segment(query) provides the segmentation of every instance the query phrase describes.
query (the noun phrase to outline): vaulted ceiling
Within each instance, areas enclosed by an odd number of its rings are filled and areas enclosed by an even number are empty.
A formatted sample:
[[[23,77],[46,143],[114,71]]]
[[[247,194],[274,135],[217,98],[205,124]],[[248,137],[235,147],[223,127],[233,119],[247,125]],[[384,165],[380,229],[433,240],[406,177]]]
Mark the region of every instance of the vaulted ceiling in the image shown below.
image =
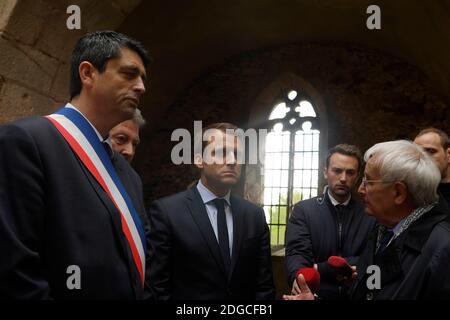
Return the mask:
[[[193,80],[212,66],[222,63],[231,56],[258,49],[292,43],[309,41],[354,43],[382,50],[395,55],[415,65],[427,75],[436,89],[450,102],[450,0],[380,0],[376,1],[358,0],[278,0],[236,1],[203,0],[175,1],[154,0],[141,2],[126,18],[119,30],[135,37],[143,42],[150,50],[155,61],[150,71],[151,76],[149,90],[144,101],[148,108],[143,112],[151,124],[156,124],[167,107]],[[366,11],[370,4],[377,4],[381,9],[381,30],[367,30],[366,21],[369,16]]]

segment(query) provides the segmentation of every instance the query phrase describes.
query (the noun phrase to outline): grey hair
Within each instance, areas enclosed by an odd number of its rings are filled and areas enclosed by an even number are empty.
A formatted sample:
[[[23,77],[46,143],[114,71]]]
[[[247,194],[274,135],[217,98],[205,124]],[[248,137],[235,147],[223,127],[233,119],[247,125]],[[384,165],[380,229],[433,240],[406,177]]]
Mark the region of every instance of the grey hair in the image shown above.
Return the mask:
[[[133,118],[131,120],[140,128],[142,128],[146,123],[146,121],[142,115],[141,111],[138,109],[136,109],[134,113]]]
[[[441,179],[441,175],[438,168],[429,156],[417,145],[407,140],[395,140],[376,144],[367,150],[364,156],[366,162],[372,157],[374,165],[379,169],[380,175],[380,179],[387,182],[398,181],[404,181],[417,207],[428,205],[438,200],[437,188]]]

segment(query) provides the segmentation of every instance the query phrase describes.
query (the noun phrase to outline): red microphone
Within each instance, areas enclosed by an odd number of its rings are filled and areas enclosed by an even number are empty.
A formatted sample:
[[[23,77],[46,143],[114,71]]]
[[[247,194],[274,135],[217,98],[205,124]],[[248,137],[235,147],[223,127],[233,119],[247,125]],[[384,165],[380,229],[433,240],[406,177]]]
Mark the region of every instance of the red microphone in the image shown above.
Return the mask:
[[[352,276],[353,271],[351,267],[344,258],[343,258],[339,256],[330,256],[328,259],[328,265],[335,270],[335,272],[339,275],[349,278],[353,277]]]
[[[296,280],[300,274],[302,274],[304,278],[306,283],[310,289],[313,294],[318,292],[320,287],[320,275],[318,271],[314,268],[302,268],[297,271],[296,276]]]

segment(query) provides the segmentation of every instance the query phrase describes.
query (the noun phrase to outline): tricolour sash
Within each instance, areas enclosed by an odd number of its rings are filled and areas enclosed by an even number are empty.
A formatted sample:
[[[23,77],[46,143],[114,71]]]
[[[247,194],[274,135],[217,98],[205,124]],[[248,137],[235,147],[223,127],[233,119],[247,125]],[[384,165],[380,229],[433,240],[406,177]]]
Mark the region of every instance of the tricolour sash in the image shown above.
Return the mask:
[[[140,219],[112,164],[111,160],[99,139],[97,134],[88,122],[77,110],[69,108],[62,108],[55,113],[45,117],[52,123],[65,139],[72,149],[108,195],[120,213],[121,219],[122,230],[130,247],[134,262],[140,275],[142,286],[144,286],[145,272],[145,265],[146,239]]]

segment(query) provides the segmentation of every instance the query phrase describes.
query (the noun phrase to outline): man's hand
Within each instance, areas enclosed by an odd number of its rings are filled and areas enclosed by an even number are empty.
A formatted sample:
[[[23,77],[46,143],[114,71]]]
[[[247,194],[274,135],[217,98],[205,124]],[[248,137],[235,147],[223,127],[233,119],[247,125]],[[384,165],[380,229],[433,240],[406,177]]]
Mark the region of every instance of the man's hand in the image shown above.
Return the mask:
[[[345,277],[341,275],[337,275],[336,277],[337,281],[342,282],[346,287],[350,287],[355,279],[357,278],[357,275],[356,266],[351,266],[352,272],[352,273],[351,277]]]
[[[315,300],[315,297],[306,283],[306,282],[303,275],[301,274],[300,273],[296,280],[294,280],[292,288],[291,295],[283,295],[283,300]]]

